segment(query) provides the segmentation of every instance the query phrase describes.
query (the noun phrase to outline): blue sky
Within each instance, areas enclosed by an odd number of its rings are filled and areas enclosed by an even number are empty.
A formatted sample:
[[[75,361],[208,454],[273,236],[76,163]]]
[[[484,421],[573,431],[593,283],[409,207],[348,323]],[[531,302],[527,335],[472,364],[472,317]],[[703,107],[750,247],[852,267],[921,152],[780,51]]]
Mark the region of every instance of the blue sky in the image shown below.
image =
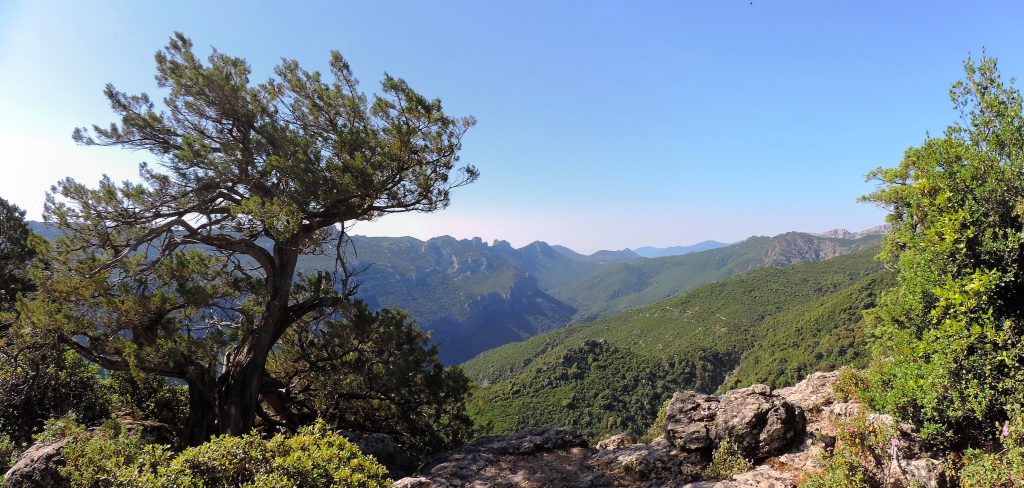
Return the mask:
[[[466,135],[462,157],[482,170],[480,181],[457,192],[449,209],[430,215],[398,215],[356,226],[356,233],[426,237],[441,235],[509,240],[519,246],[540,239],[581,250],[686,244],[708,239],[727,241],[794,230],[821,231],[834,227],[865,228],[882,223],[884,211],[855,200],[873,187],[863,177],[873,167],[896,164],[905,148],[920,143],[928,132],[936,134],[957,117],[948,100],[949,84],[960,77],[963,58],[984,49],[999,59],[1004,75],[1024,74],[1024,2],[731,1],[613,2],[490,1],[326,2],[181,2],[0,2],[0,193],[39,218],[44,192],[60,177],[94,181],[104,172],[118,179],[131,178],[146,154],[75,146],[69,139],[73,127],[112,120],[101,90],[107,81],[128,92],[154,91],[152,55],[176,29],[188,34],[204,54],[209,46],[249,60],[257,80],[265,78],[281,57],[295,58],[309,68],[324,68],[330,49],[341,50],[368,91],[374,91],[384,71],[404,78],[422,94],[441,98],[450,114],[475,116],[480,123]]]

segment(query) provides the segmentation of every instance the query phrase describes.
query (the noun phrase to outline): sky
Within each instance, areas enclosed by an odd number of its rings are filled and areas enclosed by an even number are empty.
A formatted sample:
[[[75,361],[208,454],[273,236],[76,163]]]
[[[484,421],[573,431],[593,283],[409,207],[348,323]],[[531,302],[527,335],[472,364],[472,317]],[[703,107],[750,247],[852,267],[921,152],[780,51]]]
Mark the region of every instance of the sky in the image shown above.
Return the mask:
[[[520,247],[538,239],[583,251],[689,244],[710,239],[728,242],[791,231],[859,230],[883,223],[884,210],[856,200],[875,187],[863,177],[874,167],[897,165],[904,150],[957,120],[948,97],[950,84],[961,77],[963,59],[984,51],[999,59],[1003,75],[1024,75],[1024,1],[665,1],[492,1],[254,2],[178,0],[174,2],[0,1],[0,195],[27,210],[29,219],[40,219],[45,192],[62,177],[95,184],[104,173],[117,180],[134,179],[139,161],[155,161],[151,154],[74,145],[70,136],[74,127],[114,121],[101,89],[108,81],[123,91],[155,93],[153,55],[176,30],[186,33],[204,56],[211,48],[249,60],[255,81],[265,80],[282,58],[296,59],[307,68],[325,70],[330,50],[341,51],[368,93],[376,92],[384,72],[403,78],[421,94],[441,99],[448,114],[474,116],[479,123],[465,135],[461,159],[482,171],[479,181],[454,192],[451,207],[435,213],[391,215],[355,226],[354,233],[373,235],[502,239]]]

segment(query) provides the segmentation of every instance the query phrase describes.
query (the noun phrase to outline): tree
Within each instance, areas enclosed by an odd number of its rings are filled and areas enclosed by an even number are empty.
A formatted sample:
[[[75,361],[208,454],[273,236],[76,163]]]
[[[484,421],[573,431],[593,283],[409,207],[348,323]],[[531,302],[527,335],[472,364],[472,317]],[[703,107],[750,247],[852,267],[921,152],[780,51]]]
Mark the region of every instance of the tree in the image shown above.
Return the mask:
[[[26,272],[29,261],[35,256],[35,251],[29,244],[30,231],[24,220],[25,211],[4,199],[0,197],[0,312],[9,311],[19,293],[30,291],[31,285]]]
[[[26,328],[53,334],[84,357],[110,370],[137,370],[186,382],[189,394],[188,442],[195,444],[218,432],[239,436],[253,429],[264,385],[275,383],[264,368],[272,349],[296,323],[332,318],[353,293],[343,252],[344,232],[337,236],[336,227],[397,212],[432,211],[448,206],[451,190],[474,181],[479,176],[474,166],[457,167],[462,138],[474,119],[448,117],[438,100],[424,98],[400,79],[385,75],[380,94],[369,98],[360,91],[347,63],[337,51],[330,56],[331,81],[284,59],[267,81],[251,85],[246,61],[213,51],[205,64],[194,54],[192,42],[178,32],[156,56],[157,83],[167,94],[158,113],[148,95],[128,95],[108,85],[104,91],[121,123],[74,130],[78,143],[146,150],[156,157],[162,170],[140,164],[140,183],[116,183],[105,177],[95,189],[70,179],[59,182],[46,204],[45,217],[63,232],[45,263],[32,271],[40,288],[37,299],[24,305]],[[305,275],[295,270],[299,254],[325,251],[335,248],[336,270]]]
[[[294,424],[307,424],[320,417],[335,426],[354,430],[387,434],[402,444],[422,462],[429,455],[461,445],[472,434],[472,422],[464,411],[471,384],[459,368],[444,368],[439,361],[437,346],[428,346],[429,336],[418,329],[404,312],[392,309],[371,312],[363,303],[356,301],[344,320],[305,324],[316,330],[294,327],[283,337],[280,347],[273,352],[268,370],[287,387],[273,390],[283,395],[268,403],[278,406],[276,413]]]
[[[874,381],[869,393],[875,406],[918,424],[931,439],[959,444],[990,440],[998,432],[993,423],[1004,421],[1024,406],[1024,298],[1024,121],[1020,91],[1001,79],[995,60],[984,55],[978,63],[969,58],[965,63],[966,79],[953,85],[950,96],[962,119],[947,129],[943,137],[927,139],[921,146],[908,149],[898,167],[876,170],[869,175],[881,183],[878,190],[864,198],[888,208],[892,231],[885,240],[883,259],[898,272],[898,283],[868,315],[875,340]]]

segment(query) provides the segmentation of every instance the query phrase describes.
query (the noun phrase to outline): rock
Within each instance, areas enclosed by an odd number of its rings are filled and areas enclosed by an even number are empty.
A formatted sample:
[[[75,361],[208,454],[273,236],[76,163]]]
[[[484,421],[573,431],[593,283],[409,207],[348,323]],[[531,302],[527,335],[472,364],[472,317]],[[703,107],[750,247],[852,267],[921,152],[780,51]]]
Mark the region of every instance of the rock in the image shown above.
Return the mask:
[[[919,458],[908,461],[904,461],[899,464],[899,468],[901,475],[907,486],[919,486],[923,488],[946,488],[952,486],[946,473],[945,464],[940,460],[929,458]]]
[[[775,394],[781,396],[794,405],[798,406],[806,412],[816,412],[828,405],[835,403],[836,399],[833,388],[838,376],[838,372],[818,372],[810,374],[807,378],[793,386],[775,390]]]
[[[623,486],[643,488],[650,487],[678,486],[699,478],[706,463],[699,453],[672,450],[669,443],[659,443],[657,444],[634,444],[606,450],[601,450],[594,454],[592,464],[596,465],[600,470]]]
[[[729,439],[735,442],[739,451],[749,458],[759,460],[787,451],[805,433],[806,421],[803,411],[780,396],[772,394],[770,388],[764,385],[754,385],[747,388],[729,391],[720,398],[718,411],[712,429],[712,438],[717,442]]]
[[[588,448],[584,437],[572,430],[553,428],[537,428],[507,436],[491,436],[483,437],[461,448],[446,454],[431,462],[418,478],[407,478],[397,481],[394,486],[406,488],[440,488],[469,486],[510,487],[546,487],[551,486],[600,488],[613,487],[617,484],[592,463],[593,450]]]
[[[665,439],[678,449],[688,451],[709,451],[713,448],[712,427],[719,408],[719,400],[716,396],[700,394],[692,391],[675,392],[666,408]]]
[[[668,405],[666,416],[665,438],[679,450],[693,452],[698,451],[708,453],[719,443],[727,439],[733,440],[744,455],[755,460],[763,459],[786,451],[803,435],[806,425],[806,420],[801,410],[780,396],[773,394],[766,385],[754,385],[747,388],[729,391],[721,397],[690,392],[681,392],[674,394]]]
[[[412,473],[416,467],[416,463],[401,444],[397,442],[389,435],[378,433],[368,433],[349,431],[342,431],[341,434],[357,445],[364,454],[372,455],[387,468],[391,477],[401,477]]]
[[[621,433],[602,440],[597,443],[596,448],[599,450],[604,450],[613,449],[633,444],[635,444],[637,440],[636,436],[628,433]]]
[[[56,488],[61,488],[70,486],[67,480],[60,475],[59,470],[65,464],[60,452],[68,441],[64,439],[48,443],[34,445],[24,452],[4,476],[2,488],[37,488],[41,487]]]

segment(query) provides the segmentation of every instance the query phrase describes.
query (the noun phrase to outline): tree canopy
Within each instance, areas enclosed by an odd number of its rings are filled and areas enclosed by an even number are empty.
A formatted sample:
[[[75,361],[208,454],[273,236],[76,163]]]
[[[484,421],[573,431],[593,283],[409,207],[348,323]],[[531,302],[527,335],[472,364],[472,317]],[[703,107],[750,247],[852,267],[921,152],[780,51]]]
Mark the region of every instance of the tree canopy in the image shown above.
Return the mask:
[[[55,337],[88,360],[112,371],[134,371],[176,379],[187,384],[189,400],[188,442],[195,444],[219,433],[238,435],[251,431],[257,416],[272,422],[261,401],[282,386],[265,368],[271,352],[288,333],[314,333],[324,320],[345,321],[352,315],[352,282],[344,253],[345,225],[398,212],[437,210],[449,205],[451,190],[474,181],[479,174],[472,165],[459,166],[460,141],[474,120],[446,115],[439,100],[423,97],[402,80],[385,74],[379,95],[364,95],[344,58],[335,51],[330,58],[330,79],[291,60],[281,61],[268,81],[251,83],[248,63],[214,50],[204,62],[194,53],[192,41],[178,32],[156,56],[156,81],[165,94],[162,110],[146,94],[129,95],[108,85],[104,92],[120,122],[73,131],[79,143],[143,150],[155,156],[157,165],[140,164],[140,182],[115,183],[106,177],[94,188],[68,178],[58,183],[47,199],[44,217],[63,233],[31,272],[39,288],[35,298],[22,304],[20,324],[27,333]],[[304,275],[295,269],[299,254],[335,252],[336,270]],[[434,366],[421,365],[425,374]]]
[[[993,424],[1024,413],[1024,367],[1024,155],[1024,121],[1020,91],[1001,78],[995,58],[965,61],[965,78],[952,86],[951,98],[962,119],[948,128],[942,137],[928,138],[922,145],[908,149],[898,167],[875,170],[870,176],[880,183],[878,190],[864,198],[888,208],[892,230],[885,242],[883,259],[898,272],[898,283],[868,315],[873,331],[876,356],[874,363],[875,380],[870,393],[876,406],[917,424],[934,440],[954,443],[983,441],[997,435]]]

